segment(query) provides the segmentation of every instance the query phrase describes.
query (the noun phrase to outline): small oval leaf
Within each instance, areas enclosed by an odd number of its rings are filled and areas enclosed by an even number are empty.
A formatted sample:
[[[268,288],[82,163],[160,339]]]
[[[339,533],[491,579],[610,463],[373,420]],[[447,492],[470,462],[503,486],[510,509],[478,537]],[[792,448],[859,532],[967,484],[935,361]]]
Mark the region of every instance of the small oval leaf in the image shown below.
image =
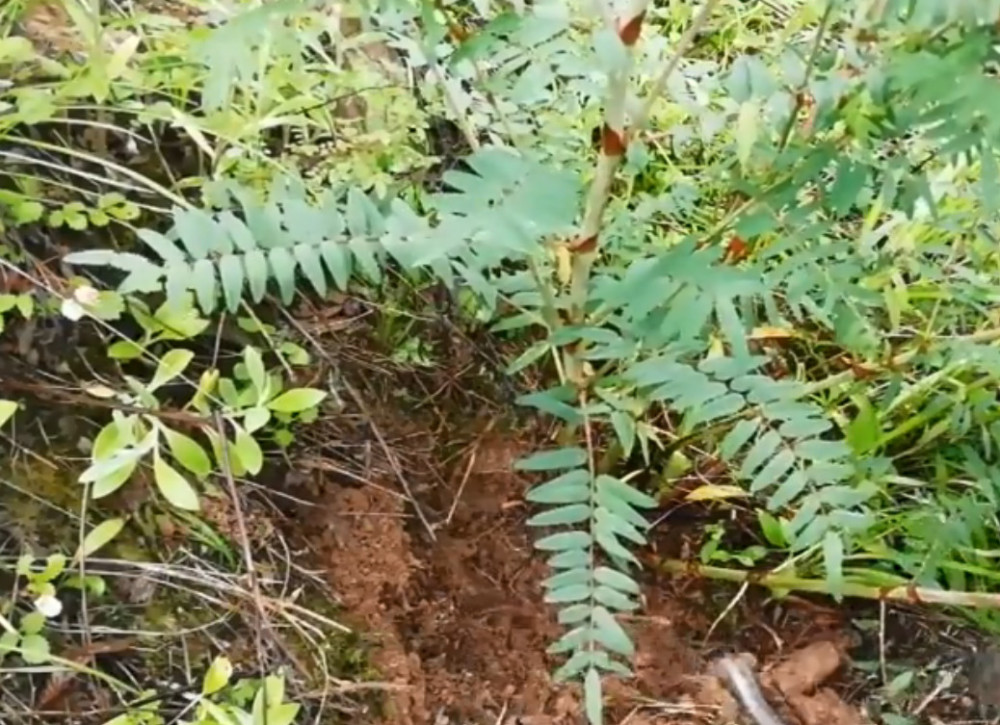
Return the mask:
[[[154,455],[154,477],[157,487],[162,494],[172,505],[185,510],[197,511],[200,507],[197,494],[189,482],[179,473],[162,459],[158,452]]]
[[[79,561],[91,555],[114,539],[121,531],[125,524],[125,518],[115,518],[103,522],[90,531],[86,536],[75,556],[75,560]]]
[[[327,395],[326,391],[310,388],[296,388],[287,391],[271,400],[267,405],[270,410],[285,413],[297,413],[311,408],[319,404]]]

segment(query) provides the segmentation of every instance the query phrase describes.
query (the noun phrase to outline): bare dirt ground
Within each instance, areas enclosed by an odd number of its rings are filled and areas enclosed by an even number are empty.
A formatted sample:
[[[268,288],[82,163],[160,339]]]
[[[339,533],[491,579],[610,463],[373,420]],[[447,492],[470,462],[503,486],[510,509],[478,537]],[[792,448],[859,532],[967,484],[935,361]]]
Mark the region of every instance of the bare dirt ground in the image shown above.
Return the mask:
[[[384,705],[368,712],[369,721],[381,725],[558,725],[582,722],[576,686],[553,684],[550,674],[557,664],[544,650],[561,633],[552,609],[543,603],[540,583],[547,573],[543,560],[532,552],[524,494],[532,482],[512,471],[512,462],[536,446],[543,432],[505,428],[498,416],[473,418],[467,407],[492,414],[490,406],[469,398],[457,422],[441,412],[443,398],[404,417],[389,405],[379,404],[374,415],[431,529],[421,523],[378,443],[355,431],[303,461],[317,495],[296,521],[297,532],[308,545],[343,608],[345,622],[364,634],[385,691]],[[742,598],[733,613],[712,630],[714,617],[724,609],[734,591],[651,574],[656,562],[650,558],[642,613],[627,620],[637,646],[633,680],[608,684],[609,722],[682,724],[725,722],[739,713],[718,681],[707,675],[707,661],[721,648],[753,652],[770,666],[809,644],[822,643],[832,649],[802,649],[791,667],[804,673],[795,686],[764,678],[764,689],[781,701],[789,723],[808,725],[852,725],[864,720],[840,695],[849,693],[844,679],[839,692],[824,685],[843,669],[847,644],[844,618],[835,607],[792,598],[784,603],[780,622],[773,611],[762,612],[762,598]],[[330,458],[352,449],[365,463],[347,478]],[[671,547],[693,532],[670,528],[657,533]],[[467,396],[470,388],[452,380],[452,395]],[[819,651],[825,656],[814,667],[801,667]],[[377,390],[398,389],[401,385],[378,385]]]
[[[448,325],[426,337],[437,353],[435,366],[420,372],[373,357],[370,343],[351,344],[350,324],[336,327],[337,349],[369,409],[333,415],[313,426],[295,467],[309,482],[313,501],[294,516],[295,535],[313,553],[309,566],[322,571],[342,609],[341,619],[362,634],[385,697],[365,714],[370,725],[555,725],[583,723],[576,686],[553,683],[550,674],[559,663],[544,652],[561,632],[552,609],[541,600],[546,564],[532,550],[525,493],[534,481],[511,470],[515,459],[546,444],[551,434],[534,419],[512,420],[518,409],[495,366],[502,353],[489,340],[471,341]],[[876,721],[903,725],[880,714],[916,714],[909,722],[986,723],[988,695],[974,696],[976,675],[967,665],[977,640],[951,616],[925,609],[890,608],[880,613],[878,605],[790,595],[778,600],[765,591],[657,574],[658,556],[693,556],[701,546],[705,522],[718,521],[727,512],[693,506],[668,495],[644,558],[643,610],[625,621],[637,646],[632,680],[607,683],[607,723],[684,725],[746,721],[719,680],[712,676],[712,664],[722,652],[752,654],[761,689],[789,725],[848,725]],[[324,345],[328,321],[308,328]],[[908,671],[913,675],[905,689],[886,687]]]
[[[307,524],[315,533],[318,552],[328,563],[329,581],[358,625],[378,640],[374,661],[387,680],[404,688],[393,693],[384,722],[418,725],[425,723],[519,723],[533,725],[578,721],[575,692],[554,687],[549,675],[552,665],[544,650],[560,633],[551,610],[542,603],[540,581],[546,576],[544,563],[531,552],[523,496],[528,483],[510,472],[512,462],[520,453],[517,442],[493,432],[470,448],[440,497],[445,520],[435,531],[436,540],[402,516],[407,503],[385,487],[331,488]],[[673,632],[671,611],[656,602],[634,622],[641,648],[637,661],[640,686],[650,694],[667,695],[697,664],[691,653]]]

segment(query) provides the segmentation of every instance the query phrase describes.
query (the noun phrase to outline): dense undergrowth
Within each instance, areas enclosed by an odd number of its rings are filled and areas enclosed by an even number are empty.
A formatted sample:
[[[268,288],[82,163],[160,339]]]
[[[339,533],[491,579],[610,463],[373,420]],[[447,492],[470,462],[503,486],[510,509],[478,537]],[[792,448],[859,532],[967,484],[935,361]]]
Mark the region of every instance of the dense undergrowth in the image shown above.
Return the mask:
[[[152,517],[182,516],[193,527],[209,501],[227,497],[285,451],[325,407],[363,404],[339,376],[312,382],[313,354],[285,315],[298,298],[318,303],[349,294],[392,309],[412,305],[415,290],[442,290],[462,323],[517,344],[507,372],[526,387],[519,403],[560,423],[551,445],[517,464],[546,478],[528,496],[543,508],[531,521],[554,570],[544,586],[568,631],[551,649],[567,655],[557,674],[583,678],[587,715],[601,721],[601,677],[626,674],[633,645],[615,614],[637,609],[636,554],[660,498],[708,501],[733,514],[713,528],[694,562],[664,561],[663,567],[731,579],[770,570],[774,588],[983,606],[965,612],[992,628],[1000,544],[1000,447],[998,278],[1000,1],[984,0],[602,3],[599,12],[560,0],[504,4],[243,2],[220,6],[193,2],[119,3],[8,3],[0,12],[0,224],[0,323],[5,323],[0,415],[15,440],[39,399],[39,369],[73,383],[48,404],[98,401],[74,476],[85,486],[73,550],[23,553],[2,611],[0,646],[18,667],[65,661],[46,636],[66,597],[105,597],[105,582],[87,562],[138,526],[129,516],[95,516],[103,500],[143,484],[154,498]],[[218,658],[191,699],[194,722],[292,722],[281,676],[229,686],[229,659]],[[400,365],[435,366],[434,352],[404,312],[380,314],[375,335]],[[162,722],[142,694],[116,680],[116,693],[132,707],[115,724]],[[232,566],[253,568],[243,521],[238,542],[215,542]],[[248,597],[260,607],[260,583],[251,575]],[[527,369],[548,382],[528,391]]]

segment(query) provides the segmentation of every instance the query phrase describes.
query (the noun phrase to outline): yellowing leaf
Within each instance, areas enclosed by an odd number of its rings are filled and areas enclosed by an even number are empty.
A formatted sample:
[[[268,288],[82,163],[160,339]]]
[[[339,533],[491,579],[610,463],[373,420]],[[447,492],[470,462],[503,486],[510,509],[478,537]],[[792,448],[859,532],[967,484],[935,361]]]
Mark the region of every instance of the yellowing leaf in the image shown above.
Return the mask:
[[[228,684],[233,672],[233,667],[231,661],[227,658],[223,656],[219,656],[213,662],[205,676],[202,689],[202,694],[209,695],[216,693]]]
[[[203,372],[200,378],[198,388],[191,400],[192,407],[206,415],[209,409],[208,402],[208,398],[213,393],[220,378],[220,374],[219,370],[213,368]]]
[[[781,339],[787,339],[796,337],[797,333],[792,329],[768,326],[760,326],[753,329],[750,338],[756,340]]]
[[[182,509],[195,511],[199,509],[199,502],[197,494],[189,482],[179,473],[162,459],[157,450],[154,456],[154,477],[157,487],[164,497],[173,505]]]
[[[142,355],[144,348],[137,343],[130,340],[121,340],[110,345],[107,351],[108,356],[113,359],[124,360],[129,360],[134,359]]]
[[[705,484],[693,490],[685,498],[690,501],[713,500],[717,500],[733,498],[748,497],[748,492],[738,486],[728,485]]]
[[[169,449],[175,461],[200,479],[207,477],[213,468],[208,455],[199,443],[188,436],[161,425],[161,430],[166,438]]]
[[[147,388],[150,393],[182,373],[194,357],[194,352],[184,349],[176,348],[165,353],[161,360],[154,376]]]
[[[19,407],[17,402],[8,400],[0,400],[0,425],[2,425],[10,419]]]
[[[115,518],[103,522],[90,531],[86,536],[75,556],[75,560],[79,561],[91,555],[114,539],[121,531],[125,524],[125,519],[121,518]]]
[[[260,472],[263,464],[263,454],[259,445],[252,435],[241,429],[239,429],[236,434],[233,446],[233,451],[238,458],[247,472],[255,475]]]
[[[289,390],[270,401],[266,406],[271,410],[284,413],[297,413],[316,406],[327,396],[326,392],[317,389],[307,388],[297,388]]]

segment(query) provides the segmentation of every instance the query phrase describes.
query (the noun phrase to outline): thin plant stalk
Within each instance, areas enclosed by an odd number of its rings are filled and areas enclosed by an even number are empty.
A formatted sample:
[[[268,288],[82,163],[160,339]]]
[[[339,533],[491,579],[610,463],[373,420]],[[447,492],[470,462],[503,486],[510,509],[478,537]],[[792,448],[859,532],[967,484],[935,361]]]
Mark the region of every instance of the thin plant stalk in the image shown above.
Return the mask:
[[[914,604],[929,604],[987,609],[1000,609],[1000,594],[936,589],[905,584],[883,586],[846,581],[835,588],[826,580],[807,578],[779,572],[755,572],[705,565],[683,560],[664,560],[659,563],[660,568],[669,573],[739,583],[746,583],[776,589],[885,601],[893,601]]]

